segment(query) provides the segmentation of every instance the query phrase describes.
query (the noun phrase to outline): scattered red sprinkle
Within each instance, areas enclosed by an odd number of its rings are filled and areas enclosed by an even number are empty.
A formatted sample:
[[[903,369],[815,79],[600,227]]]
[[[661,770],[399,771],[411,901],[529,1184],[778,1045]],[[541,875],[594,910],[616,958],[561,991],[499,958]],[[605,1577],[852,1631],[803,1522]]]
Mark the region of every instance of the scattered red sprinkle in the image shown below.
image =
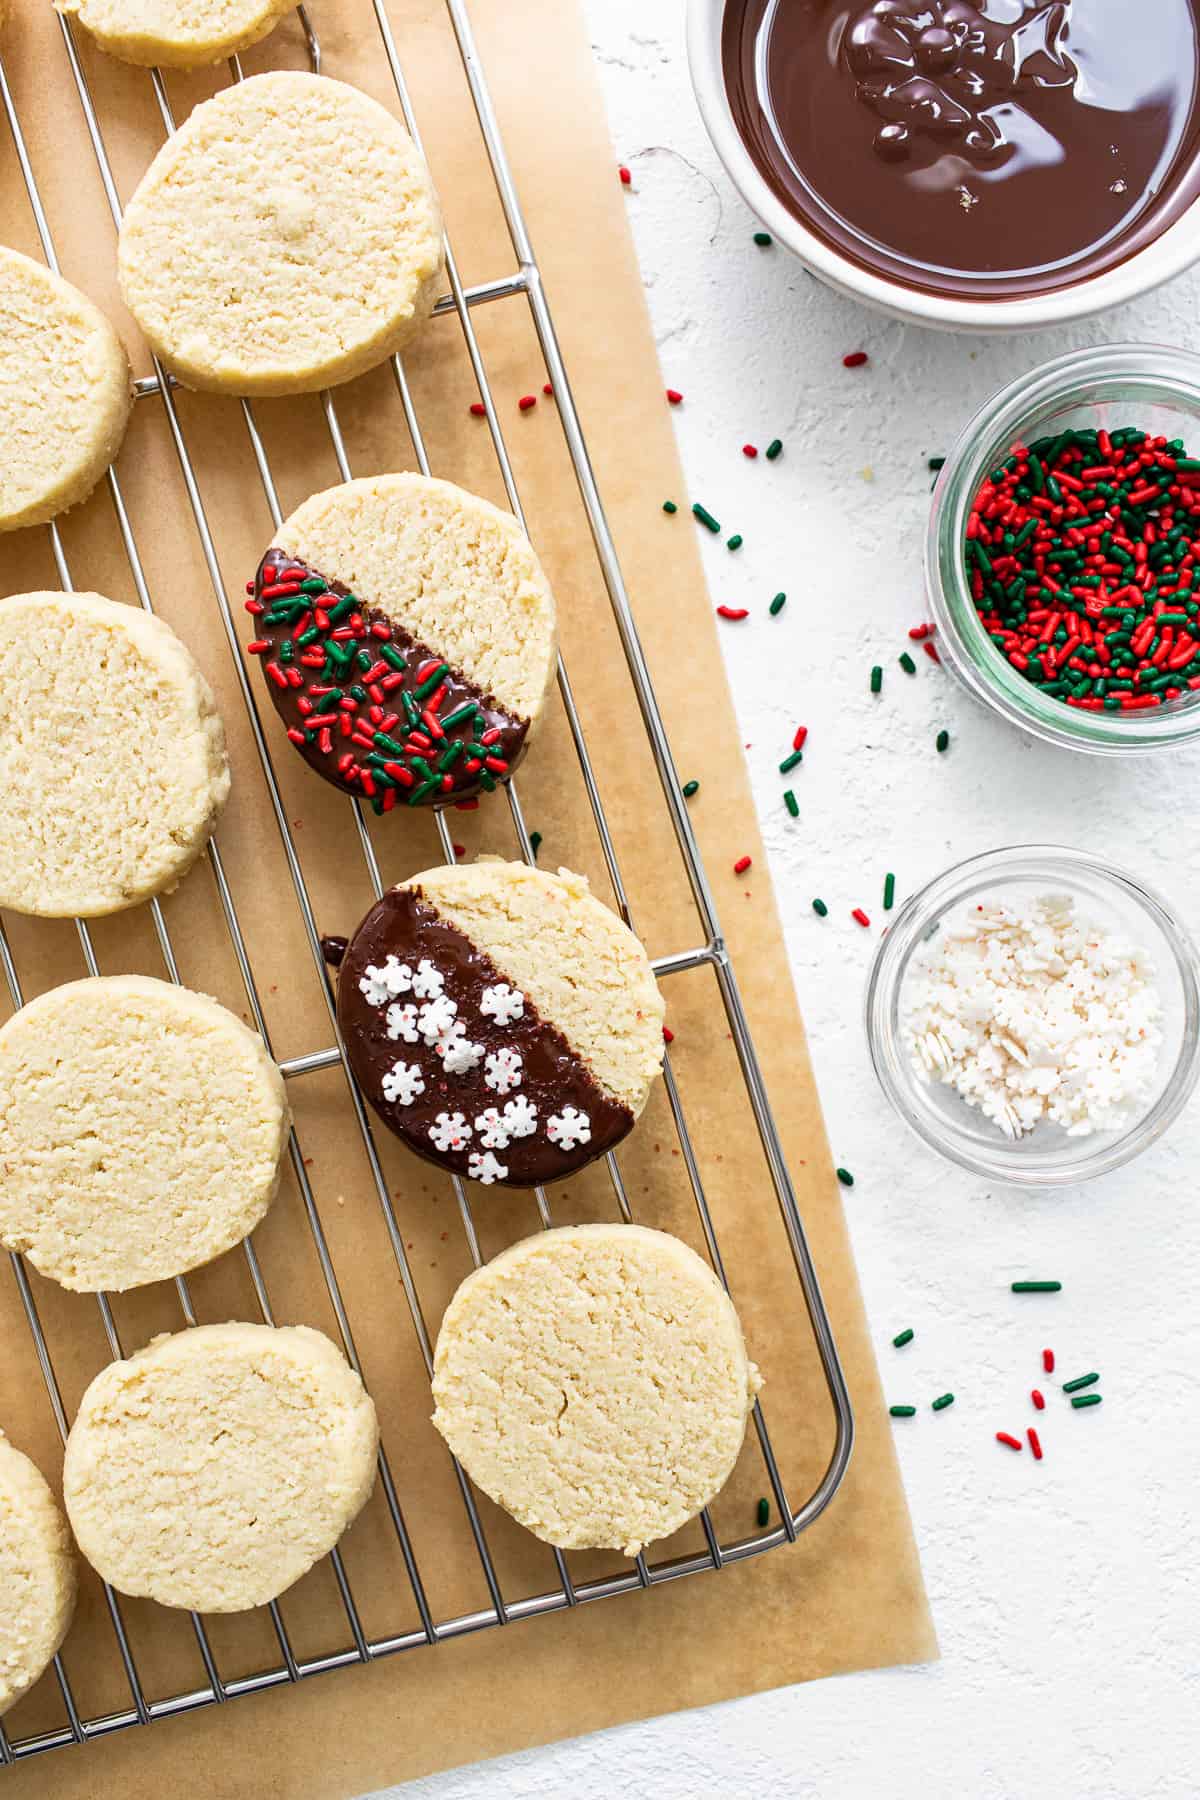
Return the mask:
[[[851,916],[861,927],[868,928],[870,925],[870,919],[863,909],[857,907],[852,910]]]
[[[1031,1392],[1031,1399],[1035,1408],[1040,1411],[1045,1409],[1045,1399],[1041,1391],[1035,1388]]]
[[[735,608],[720,604],[715,610],[719,616],[728,620],[739,621],[745,619],[748,615],[748,608]]]
[[[456,842],[452,844],[453,852],[456,860],[460,860],[467,855],[466,847]]]
[[[552,396],[554,391],[551,382],[548,381],[543,384],[543,394],[547,396]]]
[[[793,740],[793,750],[797,750],[802,749],[808,734],[808,726],[800,725],[796,731]]]
[[[479,802],[477,798],[455,802],[455,810],[472,811],[478,808]]]
[[[674,1041],[675,1034],[670,1028],[664,1025],[662,1030],[664,1040],[668,1045]]]
[[[751,856],[745,855],[736,861],[733,867],[733,873],[740,875],[747,871],[751,867],[752,861]]]
[[[863,366],[869,361],[868,354],[864,351],[857,351],[843,355],[843,366],[849,369]]]
[[[742,454],[748,458],[753,459],[757,457],[758,453],[758,448],[753,444],[747,443],[742,446]]]
[[[629,168],[623,165],[619,165],[619,177],[622,185],[628,186],[631,185],[632,177]]]
[[[471,415],[477,417],[486,417],[486,407],[481,401],[477,401],[470,404],[469,410]]]
[[[537,404],[537,399],[535,395],[528,394],[521,397],[518,403],[519,409],[523,412],[530,410]]]
[[[1042,1355],[1043,1370],[1047,1373],[1053,1373],[1055,1369],[1055,1355],[1053,1349],[1044,1349]]]
[[[1035,1460],[1042,1460],[1043,1454],[1039,1436],[1035,1428],[1031,1427],[1027,1431],[1028,1441]]]
[[[1015,1451],[1021,1451],[1023,1446],[1020,1440],[1009,1433],[1003,1432],[996,1432],[996,1440]]]
[[[681,403],[683,399],[683,394],[678,390],[669,387],[666,391],[666,398],[671,405],[677,405]]]
[[[911,640],[920,641],[933,635],[936,627],[930,622],[923,622],[909,629],[908,635]]]
[[[936,646],[932,641],[927,639],[923,642],[922,647],[926,655],[936,663],[940,664],[941,660]]]

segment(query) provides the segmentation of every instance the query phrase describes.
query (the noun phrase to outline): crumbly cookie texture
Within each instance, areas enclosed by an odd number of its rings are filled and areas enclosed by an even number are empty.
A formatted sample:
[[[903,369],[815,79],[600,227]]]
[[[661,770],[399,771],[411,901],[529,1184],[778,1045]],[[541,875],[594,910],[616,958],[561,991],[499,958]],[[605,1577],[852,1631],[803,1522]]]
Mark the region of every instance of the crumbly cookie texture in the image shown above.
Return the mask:
[[[33,1463],[0,1434],[0,1715],[4,1715],[40,1677],[64,1641],[76,1606],[77,1572],[68,1529],[49,1486]]]
[[[190,653],[165,623],[139,610],[91,593],[63,594],[41,592],[0,599],[0,905],[40,916],[93,916],[118,911],[175,886],[206,845],[230,788],[224,733],[211,691]]]
[[[76,18],[107,54],[137,65],[193,68],[208,65],[246,49],[263,38],[294,4],[294,0],[54,0],[59,12]]]
[[[40,263],[0,245],[0,532],[45,522],[87,498],[120,449],[132,403],[131,372],[122,343],[104,314],[82,293]]]
[[[513,515],[449,482],[410,472],[358,479],[310,497],[280,527],[275,538],[281,548],[346,585],[367,606],[381,610],[507,708],[536,724],[555,676],[557,639],[553,595],[531,543]]]
[[[180,1275],[223,1254],[256,1227],[275,1197],[290,1115],[282,1076],[257,1036],[215,1000],[151,977],[120,976],[70,982],[33,999],[0,1029],[0,1245],[26,1254],[42,1274],[75,1291],[124,1290]]]
[[[514,987],[531,998],[543,1018],[557,1027],[603,1089],[639,1117],[662,1065],[664,1004],[643,946],[612,910],[591,894],[586,878],[563,868],[555,875],[521,864],[484,859],[459,866],[440,866],[413,876],[403,885],[416,888],[435,909],[486,954]]]
[[[735,1308],[709,1268],[685,1244],[661,1232],[630,1225],[586,1225],[551,1230],[513,1246],[464,1280],[447,1309],[436,1345],[433,1422],[475,1482],[535,1535],[561,1548],[618,1548],[630,1556],[694,1518],[722,1487],[737,1460],[760,1377],[747,1355]]]
[[[374,1405],[342,1354],[326,1336],[307,1328],[233,1323],[204,1326],[154,1340],[130,1359],[112,1363],[97,1376],[85,1394],[67,1443],[63,1495],[80,1551],[101,1575],[121,1592],[203,1612],[236,1612],[264,1604],[286,1590],[332,1549],[368,1500],[375,1478],[378,1430]]]
[[[400,121],[367,95],[328,77],[277,71],[232,85],[199,106],[156,156],[125,211],[117,260],[122,291],[147,340],[184,382],[199,389],[252,395],[302,393],[350,380],[401,348],[431,313],[441,269],[441,220],[427,168]]]

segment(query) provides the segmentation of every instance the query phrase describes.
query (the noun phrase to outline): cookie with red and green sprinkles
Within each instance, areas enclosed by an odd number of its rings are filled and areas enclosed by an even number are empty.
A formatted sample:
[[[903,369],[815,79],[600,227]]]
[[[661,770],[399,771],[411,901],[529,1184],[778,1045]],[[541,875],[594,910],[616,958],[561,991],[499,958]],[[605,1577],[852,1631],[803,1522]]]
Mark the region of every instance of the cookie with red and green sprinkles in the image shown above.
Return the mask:
[[[317,774],[382,813],[396,808],[457,803],[495,789],[514,773],[539,725],[556,672],[557,640],[554,599],[534,550],[514,516],[450,483],[406,472],[360,479],[313,496],[279,527],[249,590],[254,634],[247,651],[257,659],[288,740]]]

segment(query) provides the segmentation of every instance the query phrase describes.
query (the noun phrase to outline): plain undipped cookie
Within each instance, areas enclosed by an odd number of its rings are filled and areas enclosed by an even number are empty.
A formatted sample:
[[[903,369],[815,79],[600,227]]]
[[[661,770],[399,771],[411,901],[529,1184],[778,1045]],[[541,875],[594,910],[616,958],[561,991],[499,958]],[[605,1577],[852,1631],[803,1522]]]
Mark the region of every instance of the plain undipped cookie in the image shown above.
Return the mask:
[[[55,0],[59,12],[77,18],[103,51],[135,65],[192,68],[208,65],[246,49],[267,35],[278,20],[295,5],[295,0]]]
[[[132,400],[131,373],[123,346],[110,322],[88,298],[43,265],[0,245],[0,531],[44,523],[88,496],[117,454],[127,426]]]
[[[42,593],[0,599],[0,905],[40,916],[92,916],[115,912],[175,886],[206,845],[230,787],[224,733],[211,691],[190,653],[165,623],[141,610],[89,593]]]
[[[279,527],[257,573],[253,648],[290,739],[315,771],[346,791],[392,805],[447,804],[493,788],[516,768],[539,724],[556,669],[555,606],[549,585],[526,534],[512,514],[446,481],[403,472],[355,480],[312,496]],[[356,731],[348,736],[337,714],[348,713]]]
[[[257,1034],[209,997],[153,978],[118,976],[69,982],[29,1002],[0,1029],[0,1245],[26,1255],[42,1274],[75,1291],[120,1291],[180,1275],[223,1254],[255,1228],[274,1198],[290,1119],[283,1079]]]
[[[696,1516],[724,1485],[737,1459],[760,1378],[747,1353],[734,1306],[712,1272],[689,1247],[669,1235],[629,1224],[563,1227],[517,1243],[465,1279],[445,1312],[435,1351],[433,1422],[475,1483],[538,1537],[563,1549],[617,1548],[632,1556]]]
[[[483,1183],[526,1187],[563,1178],[609,1150],[631,1130],[661,1069],[663,1005],[645,949],[620,919],[589,892],[585,879],[562,869],[557,876],[517,863],[485,860],[427,870],[392,888],[372,907],[350,941],[338,973],[338,1014],[352,1067],[366,1097],[393,1131],[420,1155]]]
[[[206,390],[252,395],[303,393],[351,379],[401,348],[432,310],[441,264],[441,224],[427,168],[402,124],[374,100],[346,84],[304,72],[272,72],[233,85],[195,108],[178,132],[162,146],[125,210],[117,259],[124,298],[151,346],[187,385]]]
[[[108,1365],[87,1388],[69,1437],[64,1464],[64,1499],[82,1555],[120,1592],[202,1612],[236,1612],[264,1604],[286,1590],[332,1549],[368,1500],[375,1478],[378,1430],[374,1404],[340,1351],[324,1334],[305,1328],[233,1323],[203,1326],[154,1340],[131,1358]]]
[[[0,1431],[0,1717],[40,1678],[63,1642],[74,1613],[77,1584],[76,1564],[67,1527],[49,1486],[33,1463],[8,1442]]]

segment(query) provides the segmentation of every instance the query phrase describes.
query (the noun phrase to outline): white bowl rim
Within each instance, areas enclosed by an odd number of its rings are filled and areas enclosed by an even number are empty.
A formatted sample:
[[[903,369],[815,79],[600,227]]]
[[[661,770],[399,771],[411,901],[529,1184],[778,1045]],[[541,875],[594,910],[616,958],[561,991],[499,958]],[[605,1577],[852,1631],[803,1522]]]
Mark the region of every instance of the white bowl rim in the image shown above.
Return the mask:
[[[925,293],[874,274],[851,261],[814,234],[783,205],[760,174],[736,127],[726,92],[721,51],[721,30],[726,0],[687,0],[687,46],[691,81],[703,122],[724,168],[750,208],[776,239],[830,286],[879,310],[934,328],[981,332],[1015,332],[1049,328],[1083,318],[1132,300],[1178,275],[1200,257],[1200,199],[1194,201],[1170,227],[1141,249],[1105,272],[1061,289],[1015,300],[975,301]]]

